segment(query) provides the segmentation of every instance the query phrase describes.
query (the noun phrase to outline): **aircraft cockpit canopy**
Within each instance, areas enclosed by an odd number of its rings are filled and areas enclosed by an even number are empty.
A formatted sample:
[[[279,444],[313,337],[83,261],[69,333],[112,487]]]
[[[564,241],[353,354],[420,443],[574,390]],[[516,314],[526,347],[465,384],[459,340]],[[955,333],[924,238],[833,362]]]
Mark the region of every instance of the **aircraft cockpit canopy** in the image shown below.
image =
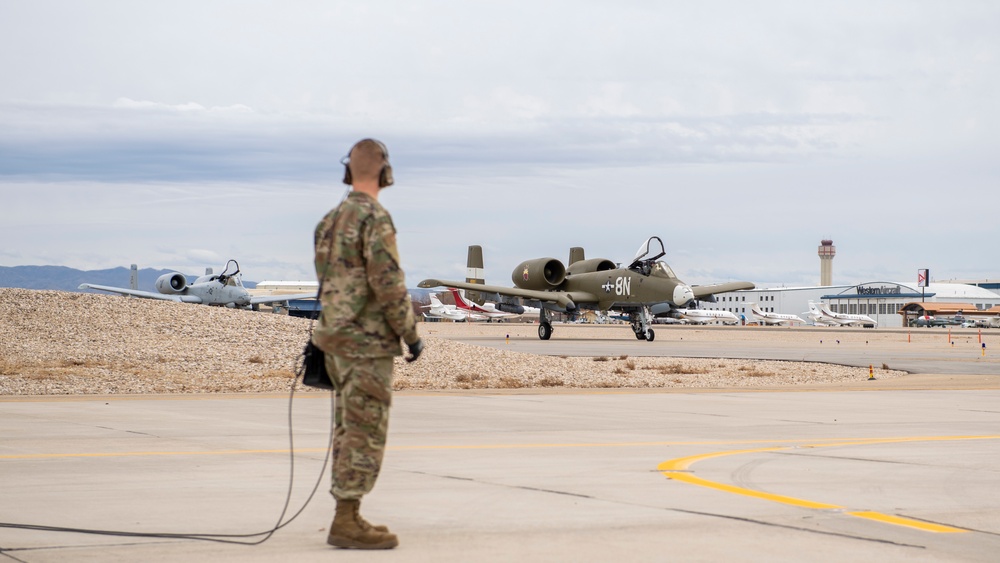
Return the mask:
[[[677,279],[677,277],[669,265],[662,261],[657,261],[653,267],[651,275],[657,277],[664,277],[672,279]]]
[[[655,270],[662,272],[661,263],[669,274],[667,277],[676,277],[666,264],[656,261],[660,258],[665,255],[665,251],[662,240],[658,237],[654,236],[647,239],[639,248],[628,269],[639,272],[647,276],[653,274]]]
[[[242,283],[239,276],[240,272],[238,263],[234,260],[229,260],[223,273],[213,278],[223,283],[224,285],[232,287],[242,287]],[[234,265],[234,271],[228,274],[230,265]]]
[[[633,259],[633,263],[635,263],[646,260],[656,260],[665,255],[665,249],[662,240],[656,236],[652,236],[645,241],[638,249]]]

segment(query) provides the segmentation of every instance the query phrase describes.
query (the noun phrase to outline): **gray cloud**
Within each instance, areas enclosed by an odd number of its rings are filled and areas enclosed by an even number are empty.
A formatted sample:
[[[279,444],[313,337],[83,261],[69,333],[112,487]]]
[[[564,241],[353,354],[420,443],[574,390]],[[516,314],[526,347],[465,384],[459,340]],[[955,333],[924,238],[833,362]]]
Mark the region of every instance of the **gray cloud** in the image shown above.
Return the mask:
[[[321,115],[265,115],[243,105],[232,108],[205,108],[192,104],[175,106],[121,99],[111,107],[71,106],[20,103],[0,105],[0,123],[7,124],[0,132],[0,177],[126,181],[160,181],[308,179],[329,178],[339,169],[336,156],[363,134],[358,126],[342,127],[336,119]],[[520,166],[525,165],[610,167],[665,163],[766,161],[833,153],[843,149],[833,137],[834,131],[867,121],[856,116],[818,115],[752,114],[676,118],[604,117],[535,118],[525,122],[522,130],[506,132],[477,131],[459,128],[443,131],[390,133],[394,157],[401,166],[426,168]]]
[[[339,158],[358,137],[376,136],[389,143],[398,184],[383,196],[395,216],[409,279],[463,274],[466,245],[486,245],[488,274],[505,284],[511,266],[525,256],[564,256],[569,246],[584,245],[592,255],[624,260],[650,234],[663,236],[677,273],[697,284],[729,278],[788,284],[815,284],[815,244],[829,236],[839,245],[835,279],[908,279],[916,266],[954,277],[993,277],[1000,252],[993,247],[1000,169],[995,159],[1000,7],[981,2],[847,2],[819,5],[794,2],[681,4],[635,1],[478,4],[173,2],[169,4],[41,1],[5,4],[0,21],[0,192],[5,216],[0,236],[19,243],[0,249],[0,262],[102,267],[132,263],[199,272],[206,261],[237,258],[251,277],[309,277],[311,226],[341,195]]]

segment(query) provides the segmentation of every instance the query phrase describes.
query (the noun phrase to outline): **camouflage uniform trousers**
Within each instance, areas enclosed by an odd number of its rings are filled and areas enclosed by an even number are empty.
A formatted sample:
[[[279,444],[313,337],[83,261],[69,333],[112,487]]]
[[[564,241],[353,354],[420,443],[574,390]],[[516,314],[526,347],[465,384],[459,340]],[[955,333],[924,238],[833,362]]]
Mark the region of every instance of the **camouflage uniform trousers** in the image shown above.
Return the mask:
[[[385,449],[391,400],[393,357],[363,358],[353,358],[325,354],[326,367],[335,388],[333,455],[331,493],[336,499],[347,500],[359,499],[372,490],[380,471]]]

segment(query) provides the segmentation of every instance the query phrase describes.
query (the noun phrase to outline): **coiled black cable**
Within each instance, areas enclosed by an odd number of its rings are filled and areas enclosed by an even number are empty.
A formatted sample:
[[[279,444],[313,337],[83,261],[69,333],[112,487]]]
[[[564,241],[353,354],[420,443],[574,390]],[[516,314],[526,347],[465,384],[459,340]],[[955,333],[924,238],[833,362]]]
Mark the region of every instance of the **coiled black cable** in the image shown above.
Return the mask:
[[[72,533],[109,536],[150,538],[163,539],[185,539],[244,545],[259,545],[268,540],[275,532],[291,523],[302,513],[311,501],[323,480],[332,448],[333,432],[332,424],[322,468],[310,494],[301,507],[289,518],[285,520],[294,486],[295,464],[293,422],[293,402],[295,391],[302,369],[300,357],[296,370],[296,376],[292,381],[289,398],[288,411],[290,474],[288,489],[284,505],[275,525],[271,529],[261,532],[241,534],[185,533],[151,532],[136,532],[79,528],[17,523],[0,522],[0,528]],[[0,547],[0,554],[17,550]],[[251,538],[259,538],[252,541],[243,541]],[[331,402],[335,395],[331,392]]]

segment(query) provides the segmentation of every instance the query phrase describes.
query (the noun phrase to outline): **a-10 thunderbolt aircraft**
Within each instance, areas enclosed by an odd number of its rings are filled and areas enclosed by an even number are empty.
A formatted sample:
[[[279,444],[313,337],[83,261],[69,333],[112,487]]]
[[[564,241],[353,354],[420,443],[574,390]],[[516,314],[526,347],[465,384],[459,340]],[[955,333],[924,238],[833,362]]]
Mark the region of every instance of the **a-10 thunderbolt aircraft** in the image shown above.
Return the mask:
[[[602,311],[617,310],[627,314],[637,339],[654,341],[654,332],[650,327],[653,315],[661,315],[696,300],[713,301],[713,294],[743,289],[754,289],[754,284],[747,282],[732,282],[712,285],[690,286],[680,280],[666,263],[659,260],[666,254],[660,237],[652,236],[644,242],[629,265],[623,269],[609,259],[584,259],[582,248],[571,248],[569,267],[555,258],[539,258],[522,262],[512,273],[514,288],[426,278],[417,285],[422,288],[453,287],[489,294],[518,297],[540,307],[539,339],[547,340],[551,337],[553,330],[547,310],[572,313],[585,309]],[[497,309],[514,311],[515,305],[500,302]]]
[[[104,291],[142,298],[240,308],[257,309],[259,305],[266,304],[284,303],[291,300],[316,298],[316,292],[289,295],[251,296],[248,290],[243,286],[238,263],[234,260],[229,260],[222,274],[214,275],[209,272],[197,278],[193,284],[189,284],[185,275],[177,272],[161,275],[155,283],[157,293],[133,289],[83,283],[77,289],[90,289]],[[234,266],[234,271],[229,273],[230,264]]]

